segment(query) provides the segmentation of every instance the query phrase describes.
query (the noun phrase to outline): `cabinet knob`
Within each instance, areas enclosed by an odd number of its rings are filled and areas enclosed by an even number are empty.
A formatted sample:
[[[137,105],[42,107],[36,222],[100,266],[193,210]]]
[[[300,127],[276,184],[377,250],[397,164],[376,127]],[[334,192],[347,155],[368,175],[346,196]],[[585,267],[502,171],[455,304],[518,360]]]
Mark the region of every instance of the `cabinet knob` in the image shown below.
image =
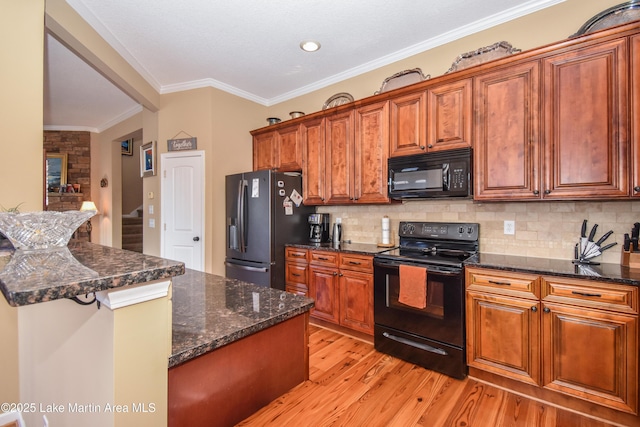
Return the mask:
[[[430,144],[429,143],[428,148],[433,148],[433,146],[434,145]]]
[[[341,273],[339,273],[339,277],[343,277],[343,274]]]
[[[426,147],[423,145],[421,146],[420,147],[421,150],[425,150]]]
[[[332,276],[336,276],[339,274],[336,272],[331,273],[334,275]]]
[[[537,310],[537,306],[532,306],[531,308],[532,312],[537,312],[538,308]]]
[[[197,236],[195,237],[193,237],[193,241],[196,242],[197,242],[201,239]]]
[[[640,186],[635,186],[634,188],[634,192],[640,192]]]
[[[533,193],[535,195],[539,195],[540,194],[539,190],[534,190]]]
[[[551,192],[551,190],[547,189],[545,191],[544,189],[544,194],[550,194]]]
[[[551,310],[549,308],[545,307],[543,310],[544,313],[550,313]]]

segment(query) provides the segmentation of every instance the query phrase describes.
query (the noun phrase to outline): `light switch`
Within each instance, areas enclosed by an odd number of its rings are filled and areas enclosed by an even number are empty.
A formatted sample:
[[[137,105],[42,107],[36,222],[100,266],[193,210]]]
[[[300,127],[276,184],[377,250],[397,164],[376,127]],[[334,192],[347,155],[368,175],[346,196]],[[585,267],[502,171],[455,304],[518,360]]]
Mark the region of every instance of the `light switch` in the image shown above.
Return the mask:
[[[155,219],[151,218],[148,223],[149,224],[149,228],[155,228]]]
[[[150,191],[149,193],[148,191],[148,199],[154,199],[154,192]]]
[[[153,205],[149,205],[148,208],[148,212],[150,215],[154,214],[154,207]]]

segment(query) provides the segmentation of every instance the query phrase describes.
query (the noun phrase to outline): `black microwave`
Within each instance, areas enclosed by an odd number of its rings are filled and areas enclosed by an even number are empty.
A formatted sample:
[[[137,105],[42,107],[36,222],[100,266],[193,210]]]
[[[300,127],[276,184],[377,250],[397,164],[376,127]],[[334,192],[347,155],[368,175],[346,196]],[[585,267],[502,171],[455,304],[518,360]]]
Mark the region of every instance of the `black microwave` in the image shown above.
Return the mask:
[[[471,197],[473,193],[472,180],[472,148],[463,149],[451,150],[392,158],[388,159],[388,185],[389,197],[396,200],[453,197]]]

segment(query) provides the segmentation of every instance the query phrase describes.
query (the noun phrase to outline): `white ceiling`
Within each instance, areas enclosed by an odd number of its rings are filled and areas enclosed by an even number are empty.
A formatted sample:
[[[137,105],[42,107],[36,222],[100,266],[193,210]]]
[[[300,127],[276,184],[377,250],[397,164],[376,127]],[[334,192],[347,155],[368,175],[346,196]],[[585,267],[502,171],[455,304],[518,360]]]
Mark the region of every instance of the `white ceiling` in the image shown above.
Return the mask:
[[[293,98],[419,53],[434,47],[564,1],[559,0],[184,0],[66,0],[70,5],[161,94],[207,86],[215,87],[267,106]],[[141,107],[48,34],[46,43],[45,72],[45,129],[84,129],[98,132],[140,111]],[[314,53],[302,52],[299,42],[309,39],[320,41],[322,48]]]

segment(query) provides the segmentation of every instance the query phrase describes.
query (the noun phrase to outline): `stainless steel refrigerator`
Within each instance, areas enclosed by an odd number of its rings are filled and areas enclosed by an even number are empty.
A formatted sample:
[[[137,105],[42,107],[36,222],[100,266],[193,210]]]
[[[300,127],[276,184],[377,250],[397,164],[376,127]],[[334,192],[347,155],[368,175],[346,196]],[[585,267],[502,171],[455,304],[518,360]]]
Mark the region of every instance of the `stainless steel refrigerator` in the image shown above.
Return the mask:
[[[226,176],[226,247],[225,276],[273,288],[285,290],[285,263],[284,244],[308,242],[309,235],[308,214],[315,212],[315,208],[305,206],[301,203],[302,197],[302,180],[300,174],[281,173],[265,170]]]

